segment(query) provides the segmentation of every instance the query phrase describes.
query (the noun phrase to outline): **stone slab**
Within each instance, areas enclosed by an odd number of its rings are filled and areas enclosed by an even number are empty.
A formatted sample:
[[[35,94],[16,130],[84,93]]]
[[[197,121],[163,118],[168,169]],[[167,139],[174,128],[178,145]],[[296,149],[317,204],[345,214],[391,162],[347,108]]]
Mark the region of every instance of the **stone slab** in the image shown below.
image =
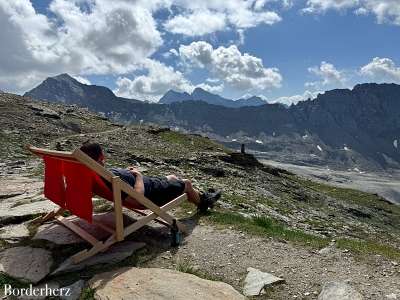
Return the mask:
[[[191,274],[179,272],[175,270],[151,268],[137,268],[131,267],[96,275],[89,283],[90,287],[96,289],[95,294],[95,299],[102,300],[138,299],[143,300],[185,300],[189,299],[194,300],[214,299],[225,300],[243,300],[246,298],[238,292],[231,286],[222,282],[206,280]]]
[[[275,276],[271,274],[265,272],[261,272],[260,270],[250,267],[247,269],[248,273],[245,279],[245,284],[243,290],[244,296],[255,296],[259,295],[263,293],[265,287],[274,284],[284,282],[284,279]]]
[[[324,284],[323,288],[321,292],[318,297],[318,300],[363,300],[363,296],[356,290],[351,286],[348,284],[344,282],[329,282],[325,284]]]
[[[45,277],[50,272],[50,268],[53,262],[52,256],[50,252],[41,248],[34,248],[27,246],[23,247],[16,247],[7,249],[0,253],[0,272],[3,272],[12,277],[22,281],[36,283]]]
[[[145,243],[129,241],[125,241],[116,244],[106,251],[102,253],[99,253],[92,257],[81,262],[77,264],[73,264],[71,257],[62,263],[52,274],[53,275],[75,271],[77,271],[90,266],[100,264],[114,264],[119,262],[132,255],[134,251],[144,247]]]
[[[22,223],[23,224],[14,224],[6,226],[0,228],[0,239],[11,240],[18,240],[29,237],[29,232],[27,227],[26,224]]]

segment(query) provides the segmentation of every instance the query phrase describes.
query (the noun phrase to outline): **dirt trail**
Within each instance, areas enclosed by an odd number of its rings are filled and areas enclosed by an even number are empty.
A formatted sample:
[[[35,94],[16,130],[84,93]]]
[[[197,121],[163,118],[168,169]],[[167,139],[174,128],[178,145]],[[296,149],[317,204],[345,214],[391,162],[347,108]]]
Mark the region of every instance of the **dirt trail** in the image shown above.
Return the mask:
[[[323,255],[314,250],[292,245],[288,243],[275,241],[267,238],[253,237],[245,233],[237,232],[227,229],[219,229],[209,226],[200,225],[195,227],[193,231],[185,240],[185,244],[174,253],[168,251],[160,254],[157,258],[146,263],[147,266],[173,268],[177,261],[191,266],[205,273],[218,278],[234,286],[237,290],[242,291],[244,278],[248,267],[253,267],[280,277],[284,278],[286,282],[269,289],[267,294],[257,299],[272,299],[276,300],[297,299],[316,299],[324,283],[331,281],[346,281],[360,291],[366,299],[386,299],[386,295],[393,293],[399,296],[400,292],[400,267],[395,263],[378,256],[358,258],[347,251],[334,248],[327,254]]]

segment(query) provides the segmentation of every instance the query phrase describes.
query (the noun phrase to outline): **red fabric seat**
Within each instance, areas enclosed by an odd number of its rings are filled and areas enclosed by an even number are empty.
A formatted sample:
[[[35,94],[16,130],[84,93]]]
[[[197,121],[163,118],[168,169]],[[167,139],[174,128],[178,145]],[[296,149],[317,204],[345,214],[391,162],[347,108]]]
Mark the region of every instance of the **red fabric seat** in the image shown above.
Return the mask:
[[[45,176],[44,193],[45,197],[49,199],[61,207],[69,211],[73,214],[92,223],[93,207],[92,198],[94,194],[113,202],[113,192],[106,184],[99,175],[84,165],[74,160],[67,160],[45,155],[43,157],[45,164]],[[139,204],[131,204],[123,201],[123,206],[132,209],[145,209],[145,207]]]
[[[92,197],[93,193],[92,189],[93,185],[93,172],[85,166],[75,161],[61,159],[50,156],[44,156],[45,168],[45,174],[44,195],[49,199],[63,208],[68,210],[73,214],[91,223],[93,211]]]

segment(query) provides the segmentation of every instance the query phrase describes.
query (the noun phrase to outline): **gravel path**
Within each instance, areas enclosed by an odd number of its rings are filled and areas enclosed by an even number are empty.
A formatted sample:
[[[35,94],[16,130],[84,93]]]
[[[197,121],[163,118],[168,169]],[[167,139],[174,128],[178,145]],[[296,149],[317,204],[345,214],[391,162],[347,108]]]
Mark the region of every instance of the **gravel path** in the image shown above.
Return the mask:
[[[334,248],[330,249],[327,254],[319,254],[318,251],[268,239],[248,236],[247,234],[233,231],[229,229],[218,229],[213,227],[198,225],[185,240],[185,244],[178,249],[176,253],[166,252],[162,253],[155,259],[147,263],[147,266],[158,267],[162,266],[173,268],[177,261],[184,262],[205,273],[217,277],[234,286],[237,290],[242,291],[244,278],[248,267],[253,267],[280,277],[284,278],[286,282],[269,289],[267,293],[260,299],[316,299],[324,283],[331,281],[346,281],[362,293],[365,299],[386,299],[386,295],[393,293],[400,297],[400,267],[396,262],[392,262],[377,256],[357,258],[347,251]]]

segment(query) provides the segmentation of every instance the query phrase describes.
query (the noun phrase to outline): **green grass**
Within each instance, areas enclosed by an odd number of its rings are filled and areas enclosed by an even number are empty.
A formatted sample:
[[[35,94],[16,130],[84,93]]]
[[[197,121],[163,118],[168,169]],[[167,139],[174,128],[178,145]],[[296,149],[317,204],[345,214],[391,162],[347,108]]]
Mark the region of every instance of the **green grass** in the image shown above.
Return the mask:
[[[91,288],[84,288],[82,291],[82,292],[80,296],[79,300],[90,300],[94,299],[94,296],[95,290]]]
[[[356,240],[348,239],[337,239],[336,246],[341,249],[347,249],[351,251],[360,255],[378,254],[390,259],[395,259],[400,260],[400,250],[391,246],[379,243],[372,241]]]
[[[158,134],[163,141],[174,144],[177,144],[187,149],[193,149],[197,151],[206,150],[217,150],[228,151],[222,145],[218,144],[207,138],[199,136],[183,134],[178,132],[170,131],[166,131]]]
[[[213,214],[209,216],[209,220],[217,224],[232,225],[236,229],[248,232],[249,233],[257,235],[264,235],[293,242],[298,244],[311,246],[317,248],[321,248],[329,244],[329,239],[306,233],[300,230],[290,228],[272,219],[262,216],[247,218],[239,214],[222,212],[213,212]]]

